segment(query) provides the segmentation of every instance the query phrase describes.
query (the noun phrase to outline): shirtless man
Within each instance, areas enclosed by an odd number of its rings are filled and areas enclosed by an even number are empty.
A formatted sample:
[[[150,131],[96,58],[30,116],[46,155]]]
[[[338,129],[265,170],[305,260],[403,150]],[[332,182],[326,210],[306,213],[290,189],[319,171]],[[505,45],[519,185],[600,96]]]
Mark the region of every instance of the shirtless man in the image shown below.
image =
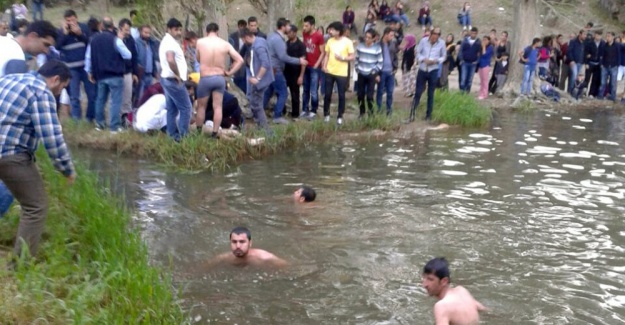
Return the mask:
[[[213,120],[214,124],[211,136],[217,138],[223,115],[222,105],[223,101],[223,94],[226,89],[226,82],[225,77],[233,76],[243,65],[243,60],[241,56],[230,43],[222,39],[218,36],[219,26],[214,23],[209,23],[206,28],[207,36],[197,41],[197,59],[200,65],[200,74],[201,78],[197,89],[198,107],[196,121],[196,126],[201,130],[205,119],[206,106],[210,95],[212,94],[214,114]],[[228,72],[225,68],[226,58],[229,54],[232,63]]]
[[[219,264],[226,263],[237,266],[245,266],[249,265],[254,266],[264,266],[283,267],[287,265],[287,262],[277,257],[273,254],[264,250],[260,249],[251,248],[252,244],[252,238],[251,233],[246,227],[235,227],[230,234],[230,243],[231,253],[225,253],[215,258],[210,264]]]
[[[435,258],[428,262],[423,269],[422,280],[422,284],[430,296],[436,296],[439,300],[434,307],[435,325],[475,325],[479,323],[479,311],[485,311],[486,309],[482,304],[475,300],[468,290],[461,286],[452,288],[450,285],[450,272],[448,267],[448,263],[445,258]]]

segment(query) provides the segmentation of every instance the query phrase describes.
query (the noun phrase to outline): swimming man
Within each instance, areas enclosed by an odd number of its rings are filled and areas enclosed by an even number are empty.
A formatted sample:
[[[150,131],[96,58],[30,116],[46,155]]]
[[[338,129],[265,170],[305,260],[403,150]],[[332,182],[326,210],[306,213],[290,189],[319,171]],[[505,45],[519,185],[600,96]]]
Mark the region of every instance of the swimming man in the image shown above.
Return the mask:
[[[302,186],[293,193],[293,197],[295,201],[299,203],[312,202],[314,201],[316,197],[316,193],[314,189],[312,187],[308,186]]]
[[[263,266],[284,267],[288,263],[271,253],[261,249],[252,248],[252,238],[250,230],[244,227],[235,227],[230,234],[230,244],[231,252],[220,255],[210,264],[225,263],[237,266],[245,266],[249,265],[254,266]]]

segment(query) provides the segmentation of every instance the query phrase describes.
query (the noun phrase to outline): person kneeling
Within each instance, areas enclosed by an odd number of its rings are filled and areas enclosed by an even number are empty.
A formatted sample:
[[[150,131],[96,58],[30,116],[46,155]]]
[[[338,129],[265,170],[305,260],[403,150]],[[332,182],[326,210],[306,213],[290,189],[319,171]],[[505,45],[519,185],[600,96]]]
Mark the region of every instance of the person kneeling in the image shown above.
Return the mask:
[[[233,130],[240,129],[243,121],[241,107],[240,109],[239,103],[236,97],[227,91],[225,91],[223,95],[222,114],[222,120],[220,126],[223,130],[229,129]],[[212,95],[209,99],[207,104],[205,118],[203,132],[211,135],[213,131],[213,120],[214,112],[212,102]]]
[[[150,96],[137,110],[134,114],[133,121],[133,126],[136,131],[144,133],[153,130],[158,130],[166,132],[167,120],[167,103],[165,95],[162,93],[157,93]],[[186,81],[186,87],[192,99],[194,96],[196,84],[191,81]]]

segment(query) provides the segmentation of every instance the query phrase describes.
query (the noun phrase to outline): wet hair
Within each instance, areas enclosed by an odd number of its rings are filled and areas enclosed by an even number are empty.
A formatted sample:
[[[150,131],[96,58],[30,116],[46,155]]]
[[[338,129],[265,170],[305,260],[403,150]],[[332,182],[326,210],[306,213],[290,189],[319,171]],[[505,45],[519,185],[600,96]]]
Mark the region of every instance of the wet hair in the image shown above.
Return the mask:
[[[255,36],[255,34],[248,28],[246,27],[241,30],[240,35],[243,39],[243,37]]]
[[[476,32],[477,33],[478,32],[478,28],[476,27],[472,27],[470,31],[472,32]]]
[[[541,40],[539,37],[537,37],[532,40],[532,45],[534,45],[542,41]]]
[[[315,18],[313,16],[309,15],[304,17],[303,22],[306,22],[310,24],[311,25],[315,25]]]
[[[119,21],[118,26],[120,29],[125,26],[128,25],[130,27],[132,27],[132,23],[129,18],[124,18]]]
[[[48,61],[38,69],[38,73],[42,76],[48,78],[58,76],[61,82],[65,82],[71,79],[71,73],[68,67],[64,62],[54,59]]]
[[[250,16],[247,21],[248,25],[249,24],[253,22],[258,22],[258,21],[257,17],[253,16]]]
[[[182,28],[182,24],[179,20],[175,18],[171,18],[167,23],[167,29],[180,28]]]
[[[240,19],[242,20],[238,20],[237,25],[239,27],[246,27],[247,25],[247,21]]]
[[[58,32],[54,25],[48,21],[40,20],[29,24],[25,32],[25,35],[32,33],[38,34],[39,38],[45,38],[50,37],[56,39],[58,35]],[[29,23],[26,21],[27,25]]]
[[[69,9],[65,11],[63,17],[66,18],[73,17],[77,17],[77,15],[75,11],[71,9]]]
[[[312,202],[314,201],[316,197],[316,193],[314,189],[312,187],[308,186],[302,186],[301,188],[302,190],[301,197],[304,197],[304,201],[307,202]]]
[[[345,31],[344,26],[341,22],[335,21],[330,24],[327,29],[333,29],[340,33],[338,34],[341,36],[343,36],[344,32]]]
[[[231,238],[232,236],[232,234],[240,235],[241,234],[246,234],[248,239],[249,240],[253,239],[252,238],[250,230],[248,228],[239,226],[240,227],[235,227],[230,233],[229,237]]]
[[[298,32],[298,29],[296,25],[292,24],[290,24],[290,31],[296,33]]]
[[[130,17],[136,16],[138,15],[138,11],[135,9],[131,10],[130,9],[129,16]]]
[[[213,32],[217,33],[219,30],[219,25],[215,23],[209,23],[206,27],[206,33],[210,33]]]
[[[281,29],[283,27],[288,25],[288,23],[286,19],[284,18],[279,18],[277,21],[276,25],[277,29]]]
[[[429,275],[434,274],[440,280],[446,278],[450,279],[450,275],[449,266],[447,260],[443,257],[438,257],[431,260],[424,266],[423,270],[423,274]]]

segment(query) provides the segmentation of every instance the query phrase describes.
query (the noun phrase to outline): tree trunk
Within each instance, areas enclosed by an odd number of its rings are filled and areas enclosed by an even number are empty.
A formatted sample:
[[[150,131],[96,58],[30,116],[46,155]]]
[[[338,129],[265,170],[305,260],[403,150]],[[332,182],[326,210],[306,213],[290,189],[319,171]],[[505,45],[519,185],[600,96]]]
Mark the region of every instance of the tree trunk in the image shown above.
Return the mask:
[[[294,11],[294,0],[271,0],[268,5],[267,12],[268,24],[265,29],[267,34],[272,31],[276,28],[276,23],[279,18],[283,18],[290,19],[294,23],[294,17],[289,17]]]
[[[520,89],[523,78],[524,69],[524,65],[518,63],[520,58],[519,51],[522,51],[526,46],[531,45],[532,39],[539,36],[539,24],[537,8],[537,0],[515,0],[514,5],[514,19],[512,28],[512,32],[509,73],[504,90],[505,93],[520,93]]]
[[[206,26],[209,22],[213,22],[219,24],[219,36],[227,41],[228,39],[228,27],[226,13],[226,7],[225,0],[203,0],[204,6],[202,7],[206,8],[206,13],[205,17],[207,18],[204,24],[201,28],[203,32],[199,35],[204,35]]]

